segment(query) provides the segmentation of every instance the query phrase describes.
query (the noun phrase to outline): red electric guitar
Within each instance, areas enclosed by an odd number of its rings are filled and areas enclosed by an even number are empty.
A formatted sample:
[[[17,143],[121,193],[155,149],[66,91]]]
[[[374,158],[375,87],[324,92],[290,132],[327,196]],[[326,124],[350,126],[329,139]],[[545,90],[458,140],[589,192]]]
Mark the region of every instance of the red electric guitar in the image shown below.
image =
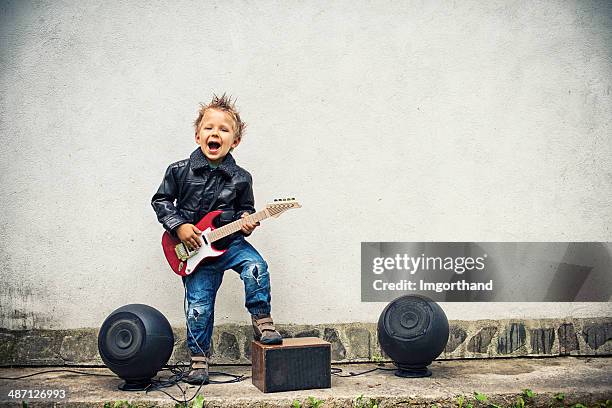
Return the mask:
[[[215,249],[212,243],[229,235],[240,230],[246,221],[253,223],[258,222],[270,217],[277,217],[284,212],[290,209],[302,207],[295,199],[276,199],[273,203],[266,205],[265,209],[233,222],[217,229],[213,226],[213,221],[222,211],[220,210],[212,211],[205,215],[195,226],[202,232],[200,239],[202,243],[201,247],[191,251],[186,245],[177,238],[172,237],[166,230],[162,237],[162,245],[166,258],[172,269],[175,273],[181,276],[186,276],[193,272],[200,263],[206,259],[216,257],[221,255],[227,250],[219,250]]]

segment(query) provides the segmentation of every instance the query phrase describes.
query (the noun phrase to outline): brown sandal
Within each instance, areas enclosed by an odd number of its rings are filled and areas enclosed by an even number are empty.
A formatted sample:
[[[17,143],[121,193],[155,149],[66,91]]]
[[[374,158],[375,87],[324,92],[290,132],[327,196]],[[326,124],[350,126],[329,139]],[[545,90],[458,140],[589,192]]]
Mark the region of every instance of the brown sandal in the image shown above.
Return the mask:
[[[208,356],[198,355],[191,356],[191,361],[190,370],[188,375],[185,379],[186,382],[193,385],[208,384],[209,382],[209,360]]]
[[[254,332],[254,336],[255,340],[259,341],[264,344],[282,344],[282,338],[280,334],[276,331],[273,322],[273,320],[270,315],[252,315],[252,323]]]

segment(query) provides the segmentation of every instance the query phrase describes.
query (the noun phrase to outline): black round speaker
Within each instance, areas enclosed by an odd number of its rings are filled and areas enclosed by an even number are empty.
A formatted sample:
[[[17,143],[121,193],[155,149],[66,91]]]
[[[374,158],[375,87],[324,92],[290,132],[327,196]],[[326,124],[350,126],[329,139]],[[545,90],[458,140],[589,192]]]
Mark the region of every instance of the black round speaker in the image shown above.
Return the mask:
[[[418,295],[407,295],[396,299],[384,308],[378,322],[378,340],[383,350],[393,361],[398,368],[394,375],[402,377],[409,377],[413,378],[431,376],[431,372],[427,367],[444,349],[448,341],[449,331],[448,319],[439,305],[427,297]]]
[[[106,366],[126,382],[119,385],[120,390],[142,390],[151,383],[151,380],[167,362],[173,350],[174,338],[170,324],[163,314],[154,308],[143,304],[131,304],[122,307],[111,313],[103,323],[98,335],[98,345],[99,353]]]

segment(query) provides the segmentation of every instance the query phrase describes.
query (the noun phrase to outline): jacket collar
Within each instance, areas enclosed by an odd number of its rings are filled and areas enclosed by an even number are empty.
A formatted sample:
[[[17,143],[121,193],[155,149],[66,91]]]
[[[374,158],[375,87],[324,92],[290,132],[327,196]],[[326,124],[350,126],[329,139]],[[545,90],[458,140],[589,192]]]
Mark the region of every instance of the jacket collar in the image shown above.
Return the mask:
[[[210,168],[208,161],[200,147],[198,147],[190,156],[190,165],[193,171],[201,170],[206,168]],[[236,164],[234,159],[230,153],[228,153],[221,164],[217,168],[230,176],[234,174],[236,168]]]

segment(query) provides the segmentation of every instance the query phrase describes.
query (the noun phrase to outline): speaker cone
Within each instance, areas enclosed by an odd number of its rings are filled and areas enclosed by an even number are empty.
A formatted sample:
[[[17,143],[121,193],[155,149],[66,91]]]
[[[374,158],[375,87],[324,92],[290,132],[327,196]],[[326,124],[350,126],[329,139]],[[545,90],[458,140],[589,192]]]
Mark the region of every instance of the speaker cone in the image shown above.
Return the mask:
[[[432,300],[424,296],[416,295],[407,295],[394,300],[382,311],[378,324],[378,339],[383,350],[394,362],[398,369],[395,374],[401,377],[421,377],[430,376],[431,372],[427,367],[444,349],[448,340],[449,331],[448,320],[440,306]]]
[[[102,325],[98,337],[98,346],[100,355],[106,366],[121,378],[126,381],[118,386],[123,390],[142,390],[151,383],[151,379],[167,362],[173,350],[174,338],[169,322],[159,311],[149,306],[141,304],[132,304],[121,307],[109,315]]]
[[[142,346],[145,330],[142,321],[133,315],[128,313],[118,313],[109,318],[106,324],[105,330],[101,331],[103,343],[103,347],[107,358],[112,361],[119,364],[124,361],[136,355]]]

